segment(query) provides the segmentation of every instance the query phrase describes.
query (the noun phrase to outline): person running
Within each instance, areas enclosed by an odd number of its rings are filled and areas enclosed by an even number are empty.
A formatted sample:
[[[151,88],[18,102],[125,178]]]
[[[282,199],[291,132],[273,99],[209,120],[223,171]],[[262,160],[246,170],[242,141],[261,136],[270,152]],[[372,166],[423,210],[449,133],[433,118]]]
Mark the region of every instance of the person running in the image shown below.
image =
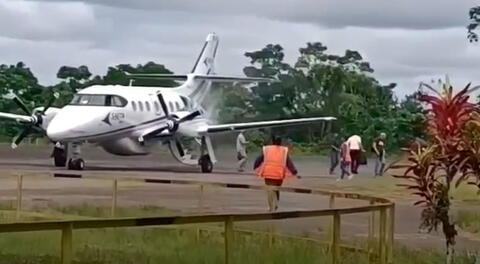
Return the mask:
[[[297,170],[295,167],[288,154],[288,148],[282,145],[282,139],[279,137],[274,137],[271,145],[264,146],[261,155],[255,160],[254,169],[259,177],[263,178],[267,186],[272,186],[273,188],[267,189],[268,203],[270,212],[273,212],[277,210],[280,196],[279,190],[275,188],[281,186],[286,178],[291,177],[297,174]]]
[[[343,142],[340,147],[340,157],[341,161],[340,162],[341,174],[337,181],[343,180],[346,176],[350,179],[351,179],[351,175],[349,171],[349,168],[351,161],[350,151],[348,145],[347,141],[343,140],[342,139]]]
[[[339,139],[338,133],[334,133],[329,140],[330,150],[330,166],[329,173],[330,175],[334,174],[335,170],[339,163],[339,158],[340,146],[341,142]]]
[[[238,164],[238,170],[239,172],[243,172],[246,164],[247,162],[247,156],[246,147],[248,143],[242,131],[241,130],[237,137],[236,143],[236,147]]]
[[[379,176],[383,176],[383,174],[385,166],[385,146],[386,134],[384,133],[380,133],[379,137],[377,137],[374,141],[372,145],[372,148],[376,156],[375,169],[374,168],[375,177]]]
[[[352,135],[352,136],[348,138],[347,143],[349,148],[351,159],[351,173],[354,174],[358,174],[358,171],[360,159],[362,152],[366,152],[365,151],[363,147],[361,137],[357,135]]]

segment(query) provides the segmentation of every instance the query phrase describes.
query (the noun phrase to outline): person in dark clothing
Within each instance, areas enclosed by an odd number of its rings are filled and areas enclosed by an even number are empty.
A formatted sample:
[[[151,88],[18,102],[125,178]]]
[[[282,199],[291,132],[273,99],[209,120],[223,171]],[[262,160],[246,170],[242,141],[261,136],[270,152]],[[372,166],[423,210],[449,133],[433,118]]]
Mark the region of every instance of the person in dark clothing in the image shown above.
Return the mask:
[[[289,177],[297,174],[297,170],[290,158],[288,154],[288,148],[280,145],[282,144],[281,138],[275,137],[271,145],[264,147],[262,153],[257,158],[254,163],[254,169],[257,173],[257,175],[263,178],[267,186],[271,186],[278,187],[282,185],[284,180]],[[270,211],[275,211],[278,207],[278,203],[280,196],[279,190],[275,189],[273,190],[268,190],[268,202]]]
[[[339,156],[341,141],[339,138],[338,133],[334,133],[329,139],[328,143],[330,147],[330,166],[329,173],[330,175],[334,174],[335,170],[339,163]]]
[[[380,133],[379,137],[376,138],[373,143],[372,148],[376,156],[375,171],[374,169],[375,176],[383,176],[383,174],[385,166],[385,146],[386,134],[384,133]]]

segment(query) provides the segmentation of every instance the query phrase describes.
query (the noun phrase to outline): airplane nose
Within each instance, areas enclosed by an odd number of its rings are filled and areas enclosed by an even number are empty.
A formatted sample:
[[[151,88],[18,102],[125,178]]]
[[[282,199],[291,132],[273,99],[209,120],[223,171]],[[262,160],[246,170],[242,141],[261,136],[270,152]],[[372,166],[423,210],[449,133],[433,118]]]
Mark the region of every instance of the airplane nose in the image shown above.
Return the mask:
[[[58,142],[56,141],[61,141],[67,137],[67,131],[58,124],[60,122],[56,122],[52,121],[49,125],[47,129],[47,136],[53,141]]]
[[[47,136],[53,141],[63,141],[73,139],[79,137],[85,136],[88,132],[90,127],[94,126],[94,125],[99,117],[98,111],[94,112],[95,109],[88,109],[70,106],[66,106],[52,119],[47,128]]]

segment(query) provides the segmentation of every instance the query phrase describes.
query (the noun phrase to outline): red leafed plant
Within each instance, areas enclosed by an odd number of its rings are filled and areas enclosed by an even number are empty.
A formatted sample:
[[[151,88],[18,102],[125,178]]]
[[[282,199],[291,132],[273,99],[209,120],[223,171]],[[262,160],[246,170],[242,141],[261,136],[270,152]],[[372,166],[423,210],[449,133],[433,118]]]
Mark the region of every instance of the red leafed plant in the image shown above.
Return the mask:
[[[480,112],[478,106],[469,102],[469,95],[480,86],[470,88],[470,84],[456,94],[447,79],[446,83],[442,84],[439,91],[426,84],[420,84],[434,94],[429,95],[421,91],[418,99],[426,105],[427,115],[427,126],[428,144],[423,146],[418,145],[410,149],[407,164],[389,166],[395,168],[405,169],[404,174],[393,176],[410,182],[401,185],[412,191],[420,199],[415,204],[423,207],[421,228],[430,231],[435,230],[441,225],[446,241],[446,263],[453,263],[455,240],[457,233],[454,222],[450,219],[450,191],[452,184],[458,185],[464,182],[475,184],[480,188]]]

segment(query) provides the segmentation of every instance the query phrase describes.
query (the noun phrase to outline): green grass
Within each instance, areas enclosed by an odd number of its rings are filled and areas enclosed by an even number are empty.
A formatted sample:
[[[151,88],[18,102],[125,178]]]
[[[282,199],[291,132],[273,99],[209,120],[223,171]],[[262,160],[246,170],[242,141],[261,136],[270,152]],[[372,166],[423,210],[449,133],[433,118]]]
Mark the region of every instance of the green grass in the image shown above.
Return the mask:
[[[456,217],[456,221],[459,226],[465,231],[473,233],[480,233],[480,213],[478,210],[474,211],[473,210],[469,211],[465,210],[459,210],[457,213]]]
[[[75,230],[73,235],[74,241],[75,259],[74,263],[80,264],[147,263],[224,263],[224,243],[222,234],[217,231],[205,231],[197,234],[198,227],[206,228],[214,224],[197,225],[184,226],[173,228],[122,228]],[[266,235],[257,233],[252,235],[237,232],[235,236],[234,263],[328,263],[328,254],[325,246],[308,241],[296,239],[276,237],[272,246]],[[0,264],[36,264],[59,263],[60,243],[60,231],[42,231],[40,232],[10,233],[0,234]],[[109,215],[111,209],[104,207],[99,207],[83,204],[84,205],[62,207],[54,205],[48,207],[48,213],[52,214],[52,218],[71,218],[77,216],[101,217]],[[416,263],[425,264],[442,263],[444,259],[442,252],[434,251],[419,251],[403,248],[396,248],[394,254],[396,263]],[[117,209],[117,216],[134,216],[167,215],[173,212],[157,207],[131,207]],[[369,263],[365,254],[342,251],[341,258],[341,263],[350,264],[363,264]],[[460,253],[456,264],[469,264],[474,262]],[[45,212],[45,208],[35,208],[35,210]]]
[[[123,263],[224,263],[224,248],[223,239],[220,233],[205,233],[197,240],[195,228],[173,230],[158,228],[119,228],[117,229],[103,229],[74,231],[75,251],[75,263],[96,263],[100,264]],[[242,235],[235,233],[234,263],[280,263],[328,263],[328,255],[325,247],[307,241],[288,239],[276,239],[271,247],[266,237],[259,235]],[[29,232],[23,233],[1,234],[0,239],[0,264],[7,263],[12,264],[39,263],[59,263],[60,232]],[[404,248],[397,248],[395,252],[395,263],[412,263],[425,264],[442,263],[444,258],[441,252],[431,251],[415,251]],[[364,254],[359,254],[342,251],[341,263],[350,264],[365,264],[369,262]],[[469,264],[474,263],[464,255],[459,254],[456,264]]]

